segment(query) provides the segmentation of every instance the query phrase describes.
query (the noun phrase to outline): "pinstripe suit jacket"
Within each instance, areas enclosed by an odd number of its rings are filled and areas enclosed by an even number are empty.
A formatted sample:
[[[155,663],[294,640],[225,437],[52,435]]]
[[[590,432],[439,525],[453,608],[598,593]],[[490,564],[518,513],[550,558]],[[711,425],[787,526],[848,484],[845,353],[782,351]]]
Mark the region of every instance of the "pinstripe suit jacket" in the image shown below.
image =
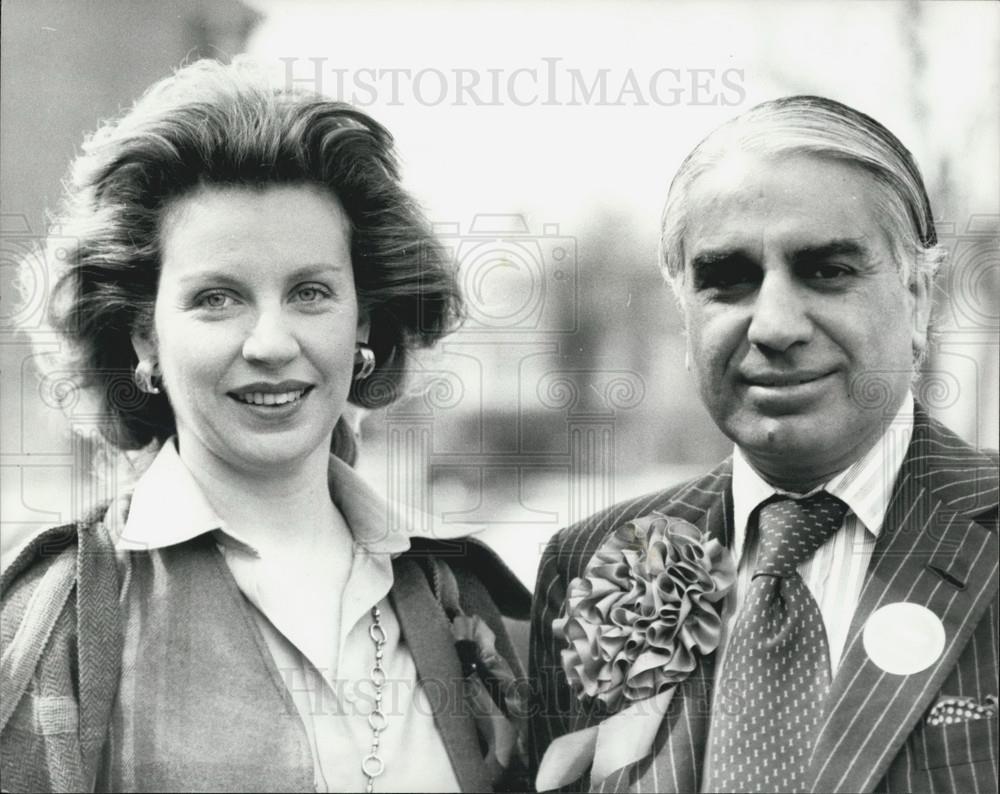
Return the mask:
[[[912,441],[898,476],[852,622],[840,668],[832,684],[809,775],[811,791],[866,791],[997,792],[997,717],[957,725],[929,726],[924,719],[940,695],[968,696],[979,701],[998,690],[998,463],[996,455],[977,452],[917,407]],[[549,542],[540,566],[532,620],[530,662],[536,698],[532,728],[532,760],[535,768],[553,738],[598,723],[605,715],[598,706],[581,705],[570,692],[560,665],[560,646],[553,638],[552,621],[561,612],[569,581],[578,576],[614,526],[654,510],[688,520],[730,546],[732,539],[731,459],[706,475],[675,488],[620,504],[560,532]],[[655,740],[653,754],[596,782],[599,790],[684,792],[699,790],[710,715],[715,655],[703,659],[696,673],[679,687]],[[922,604],[943,621],[947,645],[939,661],[924,671],[906,676],[886,674],[868,658],[861,640],[866,619],[882,605],[902,601]],[[586,778],[569,790],[587,787]]]

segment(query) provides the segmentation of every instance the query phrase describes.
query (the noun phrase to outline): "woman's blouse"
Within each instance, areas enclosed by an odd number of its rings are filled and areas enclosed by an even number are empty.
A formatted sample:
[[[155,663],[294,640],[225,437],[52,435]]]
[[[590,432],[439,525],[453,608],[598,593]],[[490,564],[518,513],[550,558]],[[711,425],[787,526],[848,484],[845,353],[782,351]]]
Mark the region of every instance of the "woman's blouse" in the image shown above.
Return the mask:
[[[332,532],[310,540],[307,547],[262,551],[241,540],[238,529],[223,525],[180,458],[171,439],[137,483],[117,546],[120,552],[166,548],[211,532],[240,590],[253,607],[252,612],[300,716],[311,743],[317,791],[363,791],[366,781],[360,765],[372,746],[372,730],[367,719],[374,701],[371,673],[376,651],[370,632],[372,606],[378,604],[385,637],[383,667],[387,676],[382,699],[387,726],[380,736],[379,756],[386,766],[376,783],[376,791],[459,791],[459,786],[442,740],[388,595],[393,583],[391,558],[409,548],[409,535],[396,514],[389,515],[384,504],[350,467],[331,456],[329,480],[332,498],[349,526],[353,539]],[[346,555],[351,555],[350,570],[341,596],[341,583],[324,574]]]

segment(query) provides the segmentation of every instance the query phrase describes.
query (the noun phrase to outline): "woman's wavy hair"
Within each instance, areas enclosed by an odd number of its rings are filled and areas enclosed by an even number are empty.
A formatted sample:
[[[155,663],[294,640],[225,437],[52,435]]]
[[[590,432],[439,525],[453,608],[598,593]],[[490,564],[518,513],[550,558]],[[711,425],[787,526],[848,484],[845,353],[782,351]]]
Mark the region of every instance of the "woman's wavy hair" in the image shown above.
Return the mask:
[[[105,438],[122,451],[140,449],[175,433],[174,417],[166,396],[129,393],[120,386],[138,364],[131,342],[131,333],[150,331],[161,263],[161,223],[168,204],[200,188],[216,186],[262,189],[272,185],[305,184],[322,186],[338,199],[350,223],[353,270],[359,305],[370,321],[369,341],[378,362],[372,377],[352,384],[349,401],[369,409],[386,405],[399,396],[408,358],[413,349],[431,346],[457,324],[463,307],[451,262],[417,203],[402,187],[391,134],[369,116],[348,105],[312,93],[276,87],[259,65],[239,58],[229,65],[210,60],[197,61],[151,87],[122,118],[106,123],[88,139],[70,171],[63,207],[54,223],[47,263],[58,271],[49,302],[49,323],[71,345],[68,366],[75,384],[91,393],[100,403]],[[341,420],[334,435],[333,452],[353,463],[353,435]]]

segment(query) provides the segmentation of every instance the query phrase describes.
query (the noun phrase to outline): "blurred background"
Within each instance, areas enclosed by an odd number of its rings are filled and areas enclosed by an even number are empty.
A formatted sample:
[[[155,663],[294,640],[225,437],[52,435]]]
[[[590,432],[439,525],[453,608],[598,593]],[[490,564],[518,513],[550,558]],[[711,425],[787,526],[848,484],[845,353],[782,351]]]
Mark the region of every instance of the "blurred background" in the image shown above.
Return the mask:
[[[1000,326],[1000,95],[1000,5],[983,2],[720,2],[512,3],[295,2],[291,0],[8,0],[3,4],[0,85],[0,291],[1,550],[8,552],[29,533],[70,518],[111,494],[116,472],[94,471],[95,418],[74,405],[66,414],[53,407],[59,385],[39,380],[32,357],[59,344],[37,332],[48,276],[40,266],[27,268],[28,301],[15,301],[14,268],[46,230],[46,212],[58,204],[61,178],[86,133],[130,104],[147,86],[190,59],[250,53],[269,65],[280,79],[352,102],[388,126],[397,138],[407,184],[422,202],[455,257],[469,304],[467,325],[421,362],[412,397],[362,419],[362,473],[389,497],[412,507],[411,520],[428,530],[437,522],[473,524],[530,585],[541,549],[551,532],[618,500],[668,486],[714,465],[730,448],[703,411],[685,366],[681,319],[655,264],[659,215],[672,174],[693,145],[718,124],[761,101],[790,93],[818,93],[843,101],[883,121],[915,153],[929,187],[941,238],[953,255],[937,286],[934,345],[916,396],[960,435],[983,446],[997,447]]]

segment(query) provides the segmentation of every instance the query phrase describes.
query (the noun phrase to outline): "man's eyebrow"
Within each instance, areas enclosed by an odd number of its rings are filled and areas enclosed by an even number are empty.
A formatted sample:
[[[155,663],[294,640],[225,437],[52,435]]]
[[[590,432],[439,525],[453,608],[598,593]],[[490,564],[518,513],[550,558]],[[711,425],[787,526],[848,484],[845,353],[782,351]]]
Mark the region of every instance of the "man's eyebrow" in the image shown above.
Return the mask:
[[[810,264],[836,257],[867,258],[870,253],[868,246],[861,240],[846,238],[832,240],[822,243],[805,245],[797,249],[791,256],[793,266]],[[754,257],[738,247],[702,251],[693,257],[690,264],[694,273],[705,272],[721,266],[756,265]]]
[[[840,239],[817,245],[811,245],[800,248],[792,256],[793,265],[807,264],[828,259],[839,256],[862,258],[869,256],[869,249],[861,240],[845,239]]]
[[[743,264],[751,261],[750,256],[744,252],[738,249],[722,249],[718,250],[710,250],[699,253],[692,258],[691,263],[692,269],[696,272],[707,269],[726,264]]]

